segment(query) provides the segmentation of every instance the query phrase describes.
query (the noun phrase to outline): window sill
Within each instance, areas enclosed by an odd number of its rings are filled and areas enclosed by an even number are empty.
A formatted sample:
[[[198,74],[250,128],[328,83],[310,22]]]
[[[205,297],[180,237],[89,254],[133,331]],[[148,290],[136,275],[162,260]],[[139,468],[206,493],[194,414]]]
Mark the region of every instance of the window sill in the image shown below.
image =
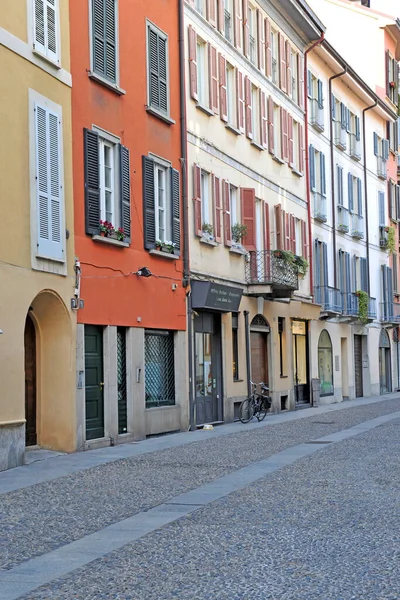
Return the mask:
[[[32,50],[33,54],[34,54],[42,59],[54,67],[58,70],[62,69],[61,68],[60,61],[58,60],[57,62],[48,57],[44,54],[35,48],[35,46],[33,43],[33,48]]]
[[[288,375],[280,375],[280,378],[283,379],[287,379],[288,377]]]
[[[149,252],[149,254],[172,260],[177,260],[179,259],[179,255],[178,254],[163,252],[165,251],[160,251],[155,249],[151,249]]]
[[[292,167],[292,170],[293,174],[297,175],[299,177],[303,177],[303,173],[295,168]]]
[[[273,159],[274,160],[280,164],[284,164],[284,160],[277,155],[275,154],[274,153],[272,157]]]
[[[247,251],[243,248],[231,246],[229,250],[229,252],[234,254],[241,255],[243,256],[247,254]]]
[[[204,244],[209,245],[213,247],[217,247],[219,244],[215,241],[210,239],[204,238],[206,237],[201,237],[200,239],[199,237],[199,242]]]
[[[91,71],[88,72],[88,77],[92,80],[104,86],[119,95],[125,95],[126,91],[121,88],[116,84],[109,81],[100,75]]]
[[[233,379],[233,383],[240,383],[244,381],[244,379]]]
[[[166,123],[170,125],[174,125],[176,122],[167,115],[156,109],[150,106],[146,106],[146,112],[158,118]]]
[[[261,151],[265,150],[265,149],[262,145],[257,142],[253,140],[249,143],[251,143],[251,145]]]
[[[103,243],[120,247],[129,247],[129,243],[120,241],[116,239],[105,237],[98,235],[93,235],[92,238],[93,241]]]
[[[236,128],[232,125],[228,123],[226,124],[225,125],[226,129],[238,136],[238,135],[242,135],[241,134],[240,130]]]
[[[396,219],[391,217],[390,219],[393,224],[397,225],[398,223],[398,219]]]
[[[208,115],[209,116],[214,116],[215,113],[207,107],[204,106],[198,103],[197,105],[196,103],[196,108],[201,111]]]

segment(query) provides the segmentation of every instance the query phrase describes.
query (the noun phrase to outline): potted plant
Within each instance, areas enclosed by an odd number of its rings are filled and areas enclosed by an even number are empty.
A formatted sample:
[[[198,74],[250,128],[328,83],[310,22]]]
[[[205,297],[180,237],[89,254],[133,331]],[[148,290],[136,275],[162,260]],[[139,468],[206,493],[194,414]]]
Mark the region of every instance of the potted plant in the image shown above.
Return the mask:
[[[213,239],[213,225],[209,223],[205,222],[202,225],[202,231],[203,237],[205,237],[207,239]]]
[[[116,230],[115,229],[115,233],[117,240],[123,242],[125,238],[125,233],[123,228],[121,227]]]
[[[115,231],[114,227],[111,222],[100,220],[100,235],[104,235],[102,236],[107,237],[112,236]]]
[[[295,255],[294,257],[294,261],[293,261],[297,269],[298,275],[302,278],[304,278],[307,273],[308,267],[308,262],[303,256]]]
[[[272,252],[272,256],[279,259],[283,260],[284,263],[291,264],[294,262],[295,255],[290,251],[284,250],[273,250]]]
[[[174,253],[174,249],[176,245],[173,241],[168,241],[156,240],[156,249],[160,251],[173,254]]]
[[[364,325],[368,322],[368,317],[369,297],[366,291],[358,290],[355,295],[357,296],[358,300],[358,317],[361,323]]]
[[[338,226],[338,231],[342,232],[343,233],[348,233],[349,231],[349,227],[348,225],[343,223],[339,223]]]
[[[397,83],[394,81],[390,81],[389,83],[390,87],[394,89],[395,88],[397,87]]]
[[[246,236],[247,232],[247,226],[239,223],[237,223],[232,226],[231,230],[232,238],[234,244],[241,245],[241,242],[242,238]]]

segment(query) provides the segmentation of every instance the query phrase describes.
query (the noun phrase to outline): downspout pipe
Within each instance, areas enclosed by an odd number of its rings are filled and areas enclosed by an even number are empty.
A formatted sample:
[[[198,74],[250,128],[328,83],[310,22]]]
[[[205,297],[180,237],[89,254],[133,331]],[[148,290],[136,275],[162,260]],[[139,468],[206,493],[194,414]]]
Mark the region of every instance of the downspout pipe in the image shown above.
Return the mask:
[[[250,397],[252,392],[251,379],[251,369],[250,346],[250,341],[249,318],[249,311],[244,311],[245,325],[245,337],[246,357],[247,379],[247,389],[248,397]]]
[[[337,280],[337,259],[336,228],[336,217],[335,194],[335,181],[334,158],[333,124],[332,111],[332,81],[343,76],[347,73],[347,65],[343,71],[329,78],[328,84],[329,88],[329,109],[330,131],[330,152],[331,174],[331,195],[332,217],[333,241],[333,254],[334,276],[334,288],[338,289]]]
[[[368,190],[367,181],[366,146],[366,112],[376,107],[378,103],[378,100],[376,100],[373,105],[367,107],[363,109],[362,113],[363,121],[363,163],[364,178],[365,200],[365,208],[366,230],[366,247],[367,269],[367,291],[369,297],[370,295],[370,263],[369,240],[369,233],[368,210]]]
[[[308,123],[308,92],[307,87],[308,55],[309,52],[324,41],[324,33],[322,33],[321,37],[312,44],[304,53],[304,96],[305,114],[304,118],[305,138],[305,164],[306,186],[307,209],[308,215],[308,227],[309,249],[309,263],[310,285],[310,295],[312,299],[314,298],[313,275],[313,253],[312,236],[311,213],[310,175],[309,172],[309,146]]]
[[[180,124],[181,146],[181,174],[182,208],[183,250],[183,275],[182,284],[184,288],[188,288],[190,284],[189,241],[188,191],[187,161],[188,163],[187,138],[186,92],[185,77],[185,55],[184,32],[184,7],[183,0],[178,0],[179,24],[179,58],[180,80]],[[191,290],[186,293],[187,307],[188,370],[189,372],[188,382],[189,386],[188,392],[189,398],[189,428],[191,431],[196,430],[195,412],[193,386],[193,328],[192,313]]]

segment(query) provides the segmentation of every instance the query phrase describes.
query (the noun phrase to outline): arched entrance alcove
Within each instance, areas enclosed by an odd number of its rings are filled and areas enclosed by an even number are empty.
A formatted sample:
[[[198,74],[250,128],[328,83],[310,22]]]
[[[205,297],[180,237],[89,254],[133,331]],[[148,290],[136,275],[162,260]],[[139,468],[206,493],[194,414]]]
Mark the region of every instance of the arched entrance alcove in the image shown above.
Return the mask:
[[[49,448],[67,451],[73,451],[75,442],[75,359],[75,341],[70,314],[61,298],[52,290],[44,290],[38,294],[32,302],[27,313],[25,328],[25,379],[29,374],[29,381],[25,383],[26,405],[26,417],[29,422],[31,436],[27,441],[27,445],[37,444]],[[34,423],[35,431],[31,430]]]
[[[320,335],[318,345],[318,363],[319,377],[321,388],[321,395],[331,395],[334,393],[333,376],[333,355],[331,338],[327,330],[323,329]]]
[[[381,330],[379,345],[379,362],[380,384],[380,393],[383,394],[391,392],[392,387],[391,376],[391,362],[390,339],[386,329]]]
[[[268,322],[263,315],[257,314],[252,320],[250,326],[250,337],[251,359],[251,377],[254,382],[263,382],[267,385],[269,385],[269,371],[268,348],[268,335],[270,331],[270,327]]]

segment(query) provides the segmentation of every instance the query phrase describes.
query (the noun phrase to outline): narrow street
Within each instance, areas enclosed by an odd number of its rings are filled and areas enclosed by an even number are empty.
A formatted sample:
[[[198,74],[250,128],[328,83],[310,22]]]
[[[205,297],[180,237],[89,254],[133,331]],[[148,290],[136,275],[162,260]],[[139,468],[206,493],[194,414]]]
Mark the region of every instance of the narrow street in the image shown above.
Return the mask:
[[[209,431],[175,434],[132,444],[71,455],[63,455],[36,462],[0,474],[0,600],[52,600],[169,600],[173,599],[280,600],[394,600],[400,598],[399,533],[400,499],[400,448],[399,443],[400,399],[397,393],[386,396],[268,416],[262,424],[230,424]]]

